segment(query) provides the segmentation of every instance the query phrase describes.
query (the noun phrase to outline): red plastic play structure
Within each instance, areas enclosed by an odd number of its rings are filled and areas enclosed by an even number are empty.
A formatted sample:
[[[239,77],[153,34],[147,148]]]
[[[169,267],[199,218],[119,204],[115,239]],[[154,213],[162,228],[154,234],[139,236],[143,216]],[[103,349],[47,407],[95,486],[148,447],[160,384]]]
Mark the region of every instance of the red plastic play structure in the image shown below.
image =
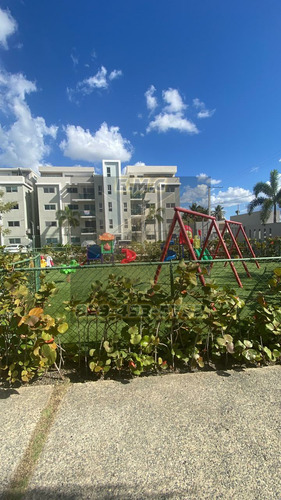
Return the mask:
[[[199,262],[205,260],[204,257],[209,256],[211,266],[213,265],[212,260],[218,257],[218,252],[221,246],[226,259],[231,259],[231,253],[235,249],[240,258],[243,258],[242,253],[237,241],[240,231],[243,236],[251,254],[254,258],[256,257],[244,230],[242,223],[226,220],[221,234],[215,217],[175,206],[174,211],[175,211],[173,220],[171,224],[165,244],[161,255],[160,262],[164,262],[177,221],[180,228],[180,235],[182,243],[187,245],[189,251],[192,259],[198,263],[198,267],[199,277],[202,285],[205,285],[205,280],[201,270]],[[180,213],[203,218],[201,219],[210,220],[210,223],[206,237],[203,246],[195,253],[190,236],[190,228],[186,229]],[[212,256],[208,250],[207,246],[213,231],[215,231],[219,240],[214,253]],[[239,286],[243,288],[243,286],[233,262],[231,260],[230,265]],[[224,240],[224,236],[227,230],[232,241],[232,245],[230,251],[228,249]],[[156,284],[163,264],[159,264],[156,271],[154,281]],[[251,277],[245,261],[242,261],[243,265],[248,277]],[[237,230],[234,236],[231,227],[232,225],[236,226]],[[260,267],[257,261],[255,261],[257,267]]]
[[[132,250],[123,248],[121,251],[124,255],[125,253],[125,258],[121,260],[121,264],[124,264],[132,262],[136,259],[136,253],[133,251]]]

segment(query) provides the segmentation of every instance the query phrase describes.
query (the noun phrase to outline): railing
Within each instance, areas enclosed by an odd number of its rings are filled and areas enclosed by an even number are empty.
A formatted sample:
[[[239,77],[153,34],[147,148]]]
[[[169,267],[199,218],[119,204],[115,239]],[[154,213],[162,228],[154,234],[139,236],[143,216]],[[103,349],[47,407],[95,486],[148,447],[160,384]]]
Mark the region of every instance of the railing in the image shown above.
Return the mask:
[[[81,228],[81,234],[92,234],[96,233],[96,228],[94,227],[90,228]]]
[[[80,210],[79,213],[80,216],[83,217],[89,217],[94,216],[96,215],[94,210]]]

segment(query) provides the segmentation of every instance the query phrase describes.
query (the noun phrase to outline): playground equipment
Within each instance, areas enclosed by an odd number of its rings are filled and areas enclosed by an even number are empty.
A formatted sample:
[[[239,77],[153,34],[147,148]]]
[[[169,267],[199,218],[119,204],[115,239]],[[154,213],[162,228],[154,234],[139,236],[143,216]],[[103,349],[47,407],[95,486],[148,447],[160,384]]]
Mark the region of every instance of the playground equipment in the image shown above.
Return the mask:
[[[205,285],[205,280],[200,267],[200,261],[205,260],[212,260],[211,267],[213,264],[213,259],[217,257],[219,248],[222,247],[224,254],[227,259],[231,259],[231,254],[229,251],[223,238],[226,230],[228,231],[232,240],[232,244],[231,251],[235,248],[240,258],[243,258],[242,253],[237,242],[237,238],[240,231],[244,237],[247,245],[253,257],[256,257],[251,246],[241,223],[234,223],[240,227],[234,237],[230,225],[234,222],[230,221],[225,221],[225,224],[221,234],[220,232],[215,217],[179,207],[174,207],[175,212],[162,253],[160,260],[162,263],[166,258],[176,223],[178,223],[180,227],[180,242],[182,241],[188,248],[192,260],[196,261],[198,265],[199,278],[202,284]],[[189,226],[185,227],[181,215],[183,213],[192,216],[200,217],[210,222],[207,234],[204,242],[202,248],[198,248],[194,248],[191,241],[192,237],[192,231]],[[212,257],[207,247],[212,232],[215,232],[219,241]],[[233,262],[231,260],[230,265],[239,286],[242,288],[243,286],[237,271]],[[156,284],[163,264],[159,264],[156,271],[154,279],[154,283]],[[244,269],[245,269],[248,276],[251,277],[245,262],[243,262]],[[259,267],[258,261],[255,261],[257,266]],[[198,239],[195,245],[198,247]]]
[[[136,254],[133,250],[123,248],[121,251],[124,255],[125,253],[125,258],[121,260],[121,264],[124,264],[129,263],[135,261],[137,255]]]
[[[177,257],[177,255],[174,249],[169,248],[167,251],[167,254],[164,260],[166,261],[170,261],[176,259]],[[171,247],[173,244],[174,246],[174,242],[172,239],[170,242]],[[165,245],[161,245],[161,249],[163,250],[164,246]]]
[[[77,269],[69,268],[69,266],[74,266],[79,267],[79,263],[74,259],[72,259],[69,264],[69,265],[64,264],[60,267],[64,268],[60,270],[60,273],[68,275],[67,274],[75,273]]]
[[[101,242],[101,262],[103,262],[103,256],[108,254],[112,256],[111,257],[112,263],[114,260],[114,254],[113,256],[114,250],[114,243],[115,237],[113,234],[109,233],[103,233],[100,237],[99,235],[99,239]]]
[[[87,246],[87,263],[88,263],[93,260],[97,260],[101,259],[101,246],[96,244],[91,245]]]

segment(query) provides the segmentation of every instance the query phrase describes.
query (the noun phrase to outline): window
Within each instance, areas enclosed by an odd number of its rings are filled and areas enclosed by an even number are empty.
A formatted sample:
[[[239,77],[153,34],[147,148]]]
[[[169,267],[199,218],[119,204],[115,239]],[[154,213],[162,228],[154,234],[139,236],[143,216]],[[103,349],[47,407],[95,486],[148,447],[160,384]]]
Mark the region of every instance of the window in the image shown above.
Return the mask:
[[[56,210],[56,205],[54,204],[45,204],[45,210]]]
[[[95,209],[95,205],[91,204],[84,204],[84,210],[87,211],[94,211]],[[77,207],[78,209],[78,206]]]
[[[57,221],[45,221],[46,228],[47,227],[57,227]]]
[[[68,208],[71,210],[78,210],[78,204],[68,204]]]
[[[154,208],[155,208],[155,203],[150,203],[152,204],[147,203],[146,206],[147,209]]]
[[[20,226],[20,222],[18,221],[8,221],[8,226],[11,227],[18,227]]]
[[[14,209],[19,209],[19,207],[18,203],[15,203],[13,207],[11,208]]]
[[[107,177],[110,177],[111,175],[111,171],[110,167],[107,167]]]
[[[58,242],[58,238],[46,238],[46,244],[57,244]]]
[[[6,186],[6,192],[18,192],[18,186]]]
[[[75,244],[76,243],[80,243],[80,237],[75,236],[71,236],[71,243]]]
[[[253,230],[253,236],[255,240],[256,237],[256,229]]]
[[[102,186],[100,185],[98,185],[98,195],[102,195]]]
[[[111,213],[112,211],[112,202],[108,202],[108,209]]]
[[[44,193],[54,193],[55,191],[54,187],[44,187]]]
[[[123,185],[123,195],[127,195],[126,185]]]
[[[95,226],[95,222],[91,220],[87,221],[86,219],[85,223],[85,227],[88,228],[94,228]]]
[[[85,188],[84,186],[83,191],[84,195],[88,195],[89,199],[91,197],[94,197],[94,188],[87,187]]]
[[[99,212],[103,212],[103,204],[101,203],[99,203]]]
[[[109,228],[112,229],[113,229],[113,219],[109,219]]]
[[[76,187],[67,187],[67,193],[78,193],[78,188]]]
[[[9,241],[10,244],[19,244],[21,243],[21,239],[19,238],[10,238]]]
[[[111,195],[112,194],[112,190],[111,185],[108,185],[108,194]]]
[[[263,231],[264,235],[264,238],[266,238],[266,228],[264,228],[264,233]]]
[[[166,192],[175,192],[175,186],[168,186],[167,184],[166,188]]]
[[[175,207],[175,203],[166,203],[166,208],[174,208]]]
[[[99,225],[100,229],[104,229],[104,224],[102,220],[100,220]]]
[[[155,235],[153,234],[149,234],[151,235],[147,235],[147,240],[155,240]]]
[[[124,228],[127,229],[128,229],[128,219],[124,219]]]
[[[128,207],[127,202],[124,202],[124,212],[127,212],[128,211]]]

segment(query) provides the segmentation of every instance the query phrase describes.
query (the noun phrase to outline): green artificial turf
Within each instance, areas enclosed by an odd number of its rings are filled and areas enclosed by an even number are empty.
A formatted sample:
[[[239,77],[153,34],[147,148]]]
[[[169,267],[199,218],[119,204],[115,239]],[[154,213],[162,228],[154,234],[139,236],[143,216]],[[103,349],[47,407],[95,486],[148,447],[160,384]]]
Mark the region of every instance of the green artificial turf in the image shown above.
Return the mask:
[[[103,325],[97,323],[94,317],[81,318],[79,326],[70,313],[64,311],[64,302],[73,299],[86,300],[91,291],[91,285],[94,281],[98,280],[106,284],[110,273],[119,276],[125,276],[135,280],[136,284],[150,284],[153,280],[157,267],[156,263],[138,263],[134,264],[106,266],[82,267],[69,274],[65,274],[56,269],[46,271],[47,280],[54,281],[58,292],[51,298],[47,311],[52,315],[64,313],[69,324],[69,328],[63,339],[65,343],[88,342],[99,338]],[[239,287],[229,263],[225,267],[223,262],[215,262],[211,269],[210,262],[202,263],[201,269],[205,268],[207,272],[204,276],[206,281],[210,280],[222,287],[227,285],[234,289],[239,297],[245,301],[246,306],[242,314],[247,314],[256,303],[258,292],[268,292],[268,281],[272,275],[274,269],[279,266],[278,262],[262,261],[259,270],[254,262],[246,262],[251,275],[249,279],[241,262],[236,262],[235,266],[244,287]],[[166,264],[162,266],[158,282],[169,290],[171,266]],[[175,272],[178,263],[172,262],[173,275],[176,276]]]

